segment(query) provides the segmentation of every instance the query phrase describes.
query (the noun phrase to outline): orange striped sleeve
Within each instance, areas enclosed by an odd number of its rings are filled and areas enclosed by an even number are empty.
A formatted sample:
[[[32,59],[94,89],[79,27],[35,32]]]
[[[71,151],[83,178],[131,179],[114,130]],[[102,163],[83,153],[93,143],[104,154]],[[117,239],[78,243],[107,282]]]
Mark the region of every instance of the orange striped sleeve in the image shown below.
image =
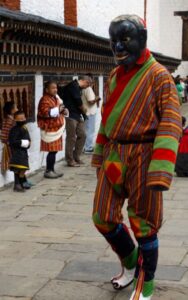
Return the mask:
[[[176,88],[172,78],[168,71],[161,67],[161,72],[156,76],[155,81],[155,88],[157,103],[157,107],[159,115],[159,123],[154,143],[152,159],[149,167],[148,172],[147,186],[153,189],[158,190],[168,190],[170,186],[172,179],[175,167],[176,158],[178,149],[178,144],[182,131],[181,116],[179,106],[179,101]]]

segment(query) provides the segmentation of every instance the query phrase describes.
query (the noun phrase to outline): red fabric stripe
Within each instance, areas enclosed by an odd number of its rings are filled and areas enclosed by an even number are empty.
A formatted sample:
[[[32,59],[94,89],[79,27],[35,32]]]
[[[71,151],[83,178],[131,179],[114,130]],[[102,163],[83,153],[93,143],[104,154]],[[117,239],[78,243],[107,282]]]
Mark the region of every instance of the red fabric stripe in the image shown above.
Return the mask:
[[[181,138],[179,146],[179,151],[177,152],[182,153],[188,153],[188,129],[186,128],[183,133],[183,137]]]
[[[117,71],[116,77],[117,83],[115,90],[112,93],[109,97],[103,111],[102,122],[105,127],[105,125],[107,120],[116,103],[119,99],[120,96],[130,80],[136,73],[139,69],[139,67],[137,66],[127,73],[125,72],[125,68],[124,66],[120,66]],[[117,80],[120,79],[121,77],[121,80]]]
[[[166,160],[171,162],[175,164],[176,160],[176,155],[174,151],[167,149],[155,149],[152,156],[152,159],[159,160]]]
[[[103,145],[107,143],[108,142],[108,138],[104,135],[100,134],[98,134],[96,142],[98,144],[102,144]]]
[[[131,79],[138,71],[142,66],[148,59],[150,55],[150,51],[147,49],[145,49],[140,57],[137,62],[133,69],[132,69],[128,72],[126,72],[124,64],[117,69],[116,74],[116,78],[117,84],[115,89],[109,97],[106,104],[104,108],[102,120],[103,125],[105,126],[107,120],[117,101],[119,100],[120,96]]]

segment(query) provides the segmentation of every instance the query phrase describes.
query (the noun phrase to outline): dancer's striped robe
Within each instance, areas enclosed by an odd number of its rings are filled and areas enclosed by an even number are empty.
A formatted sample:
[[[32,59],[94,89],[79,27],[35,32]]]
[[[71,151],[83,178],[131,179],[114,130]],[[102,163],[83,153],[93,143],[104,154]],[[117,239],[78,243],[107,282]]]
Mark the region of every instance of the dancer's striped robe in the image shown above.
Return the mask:
[[[153,58],[147,50],[147,60],[137,64],[131,71],[126,72],[123,66],[117,67],[112,73],[109,79],[107,87],[107,96],[103,107],[101,124],[97,138],[96,145],[92,161],[92,165],[100,169],[95,196],[94,207],[94,217],[108,223],[115,224],[122,222],[122,218],[121,209],[124,203],[125,198],[128,197],[128,212],[132,228],[136,236],[145,236],[151,234],[153,229],[156,231],[161,226],[162,218],[162,190],[168,190],[171,183],[175,164],[179,138],[181,133],[181,119],[179,109],[179,102],[176,88],[168,71]],[[121,142],[130,142],[125,145]]]

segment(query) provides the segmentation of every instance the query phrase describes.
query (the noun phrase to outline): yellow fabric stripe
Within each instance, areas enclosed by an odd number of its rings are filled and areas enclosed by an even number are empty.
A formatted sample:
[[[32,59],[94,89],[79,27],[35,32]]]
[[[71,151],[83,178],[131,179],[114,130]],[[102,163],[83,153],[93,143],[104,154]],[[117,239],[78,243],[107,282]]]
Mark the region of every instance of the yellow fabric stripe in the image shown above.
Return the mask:
[[[22,169],[28,169],[28,167],[20,165],[12,164],[8,165],[11,167],[16,167]]]

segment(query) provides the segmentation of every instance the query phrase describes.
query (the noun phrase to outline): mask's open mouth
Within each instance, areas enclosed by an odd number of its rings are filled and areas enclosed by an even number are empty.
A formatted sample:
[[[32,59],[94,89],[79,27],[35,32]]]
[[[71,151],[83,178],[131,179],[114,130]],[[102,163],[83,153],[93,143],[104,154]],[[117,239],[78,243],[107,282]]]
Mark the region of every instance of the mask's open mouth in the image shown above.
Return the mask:
[[[117,61],[121,61],[127,59],[129,56],[129,54],[124,55],[126,54],[116,54],[115,58]]]

